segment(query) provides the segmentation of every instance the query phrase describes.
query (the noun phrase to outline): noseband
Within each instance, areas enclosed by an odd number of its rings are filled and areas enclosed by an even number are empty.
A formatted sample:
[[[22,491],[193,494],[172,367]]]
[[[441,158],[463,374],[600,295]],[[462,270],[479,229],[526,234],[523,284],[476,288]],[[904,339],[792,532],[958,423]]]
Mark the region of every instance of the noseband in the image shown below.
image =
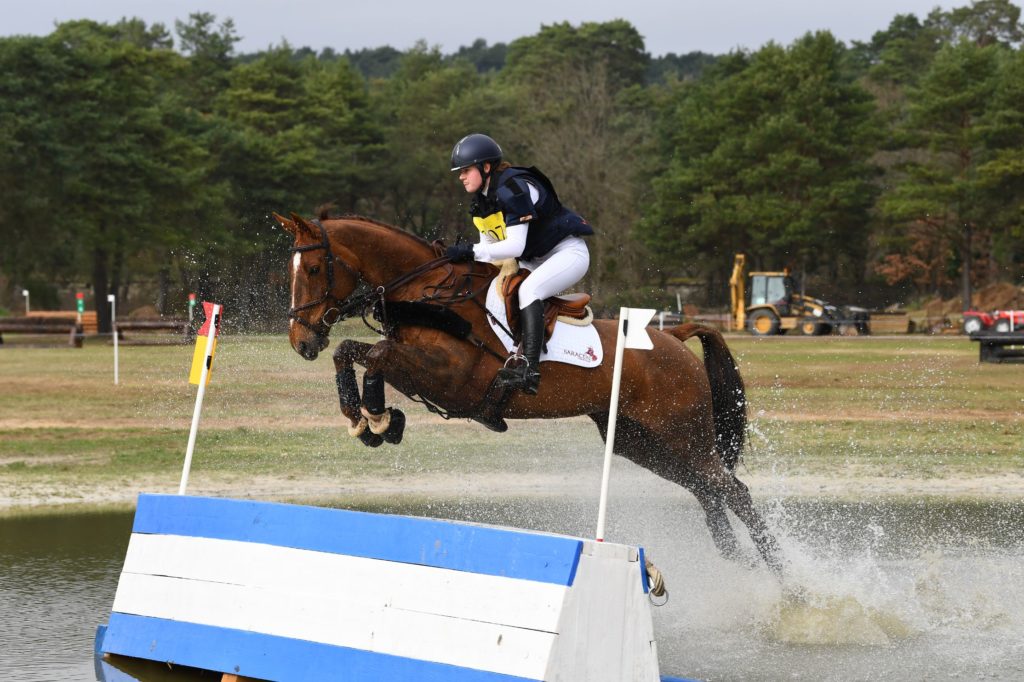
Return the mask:
[[[327,281],[325,291],[321,297],[313,301],[289,309],[288,318],[293,319],[310,330],[320,339],[325,338],[332,326],[344,318],[343,311],[346,303],[334,296],[334,265],[335,261],[353,276],[357,285],[361,279],[361,275],[342,259],[334,257],[325,229],[319,220],[309,221],[316,226],[320,231],[322,239],[320,243],[301,246],[295,246],[290,249],[290,253],[299,253],[323,249],[326,253],[326,273]],[[300,312],[316,307],[325,302],[332,302],[318,322],[312,323],[299,315]]]

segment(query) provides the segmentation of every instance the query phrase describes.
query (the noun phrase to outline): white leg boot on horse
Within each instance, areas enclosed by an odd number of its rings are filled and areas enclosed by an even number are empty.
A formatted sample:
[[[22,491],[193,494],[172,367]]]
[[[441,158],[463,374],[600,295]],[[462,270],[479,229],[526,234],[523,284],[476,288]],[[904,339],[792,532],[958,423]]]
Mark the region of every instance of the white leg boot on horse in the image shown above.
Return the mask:
[[[538,394],[540,377],[539,360],[544,333],[544,301],[536,300],[520,310],[520,322],[522,333],[522,353],[526,361],[518,366],[504,367],[498,373],[499,385],[510,389],[521,390],[530,396]]]

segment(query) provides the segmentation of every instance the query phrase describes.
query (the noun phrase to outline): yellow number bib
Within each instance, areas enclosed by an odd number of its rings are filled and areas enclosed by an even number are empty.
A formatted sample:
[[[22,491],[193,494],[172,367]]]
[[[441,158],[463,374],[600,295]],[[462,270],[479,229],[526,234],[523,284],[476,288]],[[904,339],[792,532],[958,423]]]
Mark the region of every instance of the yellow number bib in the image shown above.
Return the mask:
[[[485,234],[497,241],[501,241],[506,239],[506,228],[503,215],[500,211],[484,217],[473,217],[473,222],[475,226],[480,232]]]

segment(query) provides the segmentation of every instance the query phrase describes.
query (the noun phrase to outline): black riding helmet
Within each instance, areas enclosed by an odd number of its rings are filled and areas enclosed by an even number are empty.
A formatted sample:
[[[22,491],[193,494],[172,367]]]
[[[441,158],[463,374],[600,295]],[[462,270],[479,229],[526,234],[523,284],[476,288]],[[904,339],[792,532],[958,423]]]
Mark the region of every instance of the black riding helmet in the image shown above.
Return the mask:
[[[492,168],[500,162],[503,154],[499,145],[489,136],[477,132],[466,136],[457,142],[453,149],[451,157],[451,171],[458,171],[475,165],[481,170],[481,175],[486,176],[483,169],[483,164],[488,162],[492,164]]]

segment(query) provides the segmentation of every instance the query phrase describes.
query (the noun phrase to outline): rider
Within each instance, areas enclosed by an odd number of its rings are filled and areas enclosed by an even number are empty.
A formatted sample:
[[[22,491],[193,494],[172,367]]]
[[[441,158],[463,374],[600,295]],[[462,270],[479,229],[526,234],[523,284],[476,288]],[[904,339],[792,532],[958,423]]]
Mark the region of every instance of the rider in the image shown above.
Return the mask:
[[[594,234],[592,227],[579,215],[561,204],[550,181],[535,167],[517,167],[502,161],[502,149],[490,136],[477,133],[465,136],[454,146],[451,157],[451,170],[458,173],[465,190],[475,195],[470,211],[474,224],[481,233],[477,244],[459,244],[448,247],[446,255],[454,262],[472,260],[491,262],[516,257],[521,267],[532,271],[519,288],[520,315],[522,334],[522,352],[526,362],[516,367],[505,367],[499,373],[499,383],[535,395],[540,384],[539,359],[544,332],[543,323],[544,300],[576,284],[587,272],[590,259],[588,247],[581,237]]]

